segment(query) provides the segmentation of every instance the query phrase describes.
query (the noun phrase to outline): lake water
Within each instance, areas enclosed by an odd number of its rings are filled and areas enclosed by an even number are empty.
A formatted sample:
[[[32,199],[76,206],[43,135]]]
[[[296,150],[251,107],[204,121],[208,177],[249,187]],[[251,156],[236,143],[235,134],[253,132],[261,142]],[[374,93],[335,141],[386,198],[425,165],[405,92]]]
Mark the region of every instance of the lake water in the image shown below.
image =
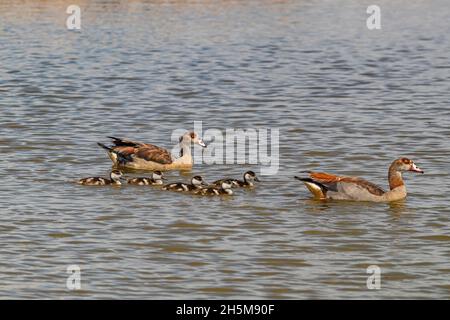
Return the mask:
[[[0,5],[0,191],[0,298],[145,298],[219,298],[306,299],[317,298],[450,298],[450,212],[449,208],[450,108],[450,7],[448,1],[375,1],[381,8],[382,30],[367,30],[367,4],[357,1],[25,1],[1,0]],[[112,163],[95,142],[107,142],[107,135],[132,138],[170,148],[172,130],[192,127],[194,121],[203,121],[203,129],[250,128],[280,128],[280,167],[277,175],[261,177],[262,182],[253,190],[238,190],[232,198],[211,198],[166,192],[149,187],[89,188],[71,183],[79,177],[107,175]],[[306,170],[318,170],[341,174],[359,175],[387,188],[387,169],[392,160],[403,155],[411,158],[425,171],[424,175],[406,174],[407,200],[392,204],[313,201],[305,187],[292,178]],[[198,173],[209,181],[226,176],[239,176],[250,168],[259,173],[259,165],[217,165],[197,164],[191,172],[168,172],[169,181],[186,180]],[[75,3],[81,7],[82,31],[68,31],[65,26],[67,5]],[[68,265],[81,267],[81,291],[69,291],[66,286]],[[367,290],[368,265],[381,267],[381,290]]]

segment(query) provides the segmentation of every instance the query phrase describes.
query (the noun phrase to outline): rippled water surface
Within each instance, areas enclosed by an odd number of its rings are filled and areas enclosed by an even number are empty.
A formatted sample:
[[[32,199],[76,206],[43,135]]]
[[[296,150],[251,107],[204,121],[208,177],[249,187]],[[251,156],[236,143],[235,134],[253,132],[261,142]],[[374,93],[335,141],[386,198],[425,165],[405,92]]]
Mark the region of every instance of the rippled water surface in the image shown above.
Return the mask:
[[[450,298],[450,247],[449,204],[450,110],[450,10],[448,1],[376,1],[382,11],[382,30],[370,31],[366,28],[367,4],[354,1],[0,1],[0,8],[0,274],[0,298],[368,298]],[[79,177],[108,174],[111,162],[95,142],[107,142],[107,135],[130,137],[170,148],[173,129],[192,128],[195,120],[203,120],[203,129],[250,128],[280,128],[280,167],[277,176],[261,176],[262,181],[253,191],[238,190],[232,198],[208,198],[165,192],[151,187],[89,188],[71,183]],[[308,190],[292,177],[306,170],[322,170],[342,174],[360,175],[385,187],[388,164],[398,156],[410,156],[427,174],[406,176],[409,198],[396,204],[382,204],[312,201]],[[192,172],[166,174],[169,180],[187,180],[195,173],[211,180],[225,176],[239,176],[249,168],[259,173],[259,165],[218,165],[197,164]],[[82,8],[82,31],[76,32],[65,29],[66,7],[75,2]],[[82,291],[69,291],[66,287],[67,265],[81,266]],[[370,264],[381,267],[381,290],[368,290],[366,269]]]

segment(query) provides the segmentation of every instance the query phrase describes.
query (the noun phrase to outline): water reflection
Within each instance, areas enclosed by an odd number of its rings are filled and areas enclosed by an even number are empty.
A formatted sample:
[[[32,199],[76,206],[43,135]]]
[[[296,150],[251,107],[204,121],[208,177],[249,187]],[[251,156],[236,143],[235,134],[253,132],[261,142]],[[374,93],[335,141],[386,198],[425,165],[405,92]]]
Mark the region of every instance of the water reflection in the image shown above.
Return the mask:
[[[389,209],[390,214],[393,216],[394,220],[396,220],[400,219],[402,215],[406,214],[409,210],[407,206],[407,202],[406,199],[405,199],[393,202],[387,204]]]

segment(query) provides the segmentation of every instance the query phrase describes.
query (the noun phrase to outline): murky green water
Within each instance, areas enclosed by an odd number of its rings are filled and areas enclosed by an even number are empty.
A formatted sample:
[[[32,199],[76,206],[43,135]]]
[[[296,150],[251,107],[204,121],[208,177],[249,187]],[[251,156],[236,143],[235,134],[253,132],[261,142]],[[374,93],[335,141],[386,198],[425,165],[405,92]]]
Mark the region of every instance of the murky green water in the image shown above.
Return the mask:
[[[447,1],[377,1],[382,11],[382,31],[369,31],[365,26],[367,4],[356,1],[78,1],[82,11],[82,32],[70,32],[65,29],[66,7],[74,1],[1,1],[0,6],[0,213],[0,298],[13,298],[445,298],[450,298],[449,158],[450,154],[450,62],[449,5]],[[203,120],[203,128],[280,128],[280,170],[277,176],[261,177],[264,181],[253,191],[239,191],[231,199],[192,197],[143,187],[85,188],[69,182],[79,177],[108,174],[110,160],[95,144],[110,135],[134,138],[171,148],[171,130],[192,127],[195,120]],[[409,198],[399,204],[379,204],[311,201],[308,191],[291,177],[312,169],[362,176],[386,187],[387,166],[398,156],[410,156],[427,174],[406,176]],[[189,173],[170,172],[169,180],[189,179],[195,173],[210,179],[241,175],[246,169],[260,170],[256,165],[201,165]],[[69,291],[66,287],[67,265],[81,266],[82,291]],[[367,266],[379,265],[381,272],[381,290],[367,290]]]

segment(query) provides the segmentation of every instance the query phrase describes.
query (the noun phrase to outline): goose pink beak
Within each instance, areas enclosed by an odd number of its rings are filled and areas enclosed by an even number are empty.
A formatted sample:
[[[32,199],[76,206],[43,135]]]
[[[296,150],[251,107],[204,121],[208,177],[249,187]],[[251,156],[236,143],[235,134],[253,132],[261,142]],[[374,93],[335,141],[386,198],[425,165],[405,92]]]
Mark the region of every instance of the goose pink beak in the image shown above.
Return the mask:
[[[201,139],[199,139],[197,143],[202,147],[205,148],[207,147],[206,143]]]
[[[415,172],[419,173],[424,174],[424,171],[422,170],[413,163],[410,168],[409,171]]]

